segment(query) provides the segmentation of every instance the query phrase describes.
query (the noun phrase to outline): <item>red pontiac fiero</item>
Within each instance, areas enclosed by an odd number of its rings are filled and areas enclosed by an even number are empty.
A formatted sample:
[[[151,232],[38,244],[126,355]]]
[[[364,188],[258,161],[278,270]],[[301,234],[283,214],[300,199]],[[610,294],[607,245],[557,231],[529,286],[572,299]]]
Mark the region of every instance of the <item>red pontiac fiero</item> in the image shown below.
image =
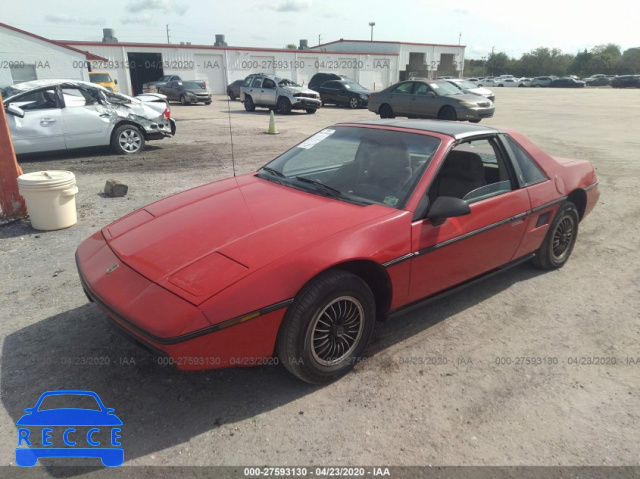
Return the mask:
[[[545,270],[564,266],[575,244],[579,222],[594,208],[599,196],[596,175],[589,161],[551,157],[518,132],[455,122],[420,120],[379,120],[335,125],[317,133],[253,173],[207,184],[153,203],[110,224],[81,244],[75,256],[86,295],[104,309],[112,321],[140,344],[184,370],[281,363],[298,378],[311,383],[329,382],[347,372],[362,355],[374,330],[374,321],[403,312],[528,259]]]

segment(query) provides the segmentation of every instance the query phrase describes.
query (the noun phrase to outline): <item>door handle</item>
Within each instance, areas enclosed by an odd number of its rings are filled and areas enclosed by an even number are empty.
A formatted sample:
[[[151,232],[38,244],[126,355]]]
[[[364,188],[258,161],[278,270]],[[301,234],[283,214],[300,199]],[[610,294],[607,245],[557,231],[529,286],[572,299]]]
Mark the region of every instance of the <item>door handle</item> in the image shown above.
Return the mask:
[[[42,118],[40,121],[40,123],[53,123],[57,121],[55,119],[46,117],[47,118]]]
[[[106,113],[105,113],[98,115],[102,118],[110,118],[111,115]]]

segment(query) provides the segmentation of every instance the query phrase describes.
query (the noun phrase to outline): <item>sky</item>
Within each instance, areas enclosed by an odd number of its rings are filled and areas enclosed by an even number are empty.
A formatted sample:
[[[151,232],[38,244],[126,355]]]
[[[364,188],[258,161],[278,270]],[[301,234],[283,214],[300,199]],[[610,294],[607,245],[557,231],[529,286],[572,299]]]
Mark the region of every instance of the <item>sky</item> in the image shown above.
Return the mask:
[[[611,0],[595,3],[584,0],[348,0],[243,0],[237,1],[207,0],[113,0],[98,2],[94,0],[23,0],[12,2],[11,8],[1,8],[0,22],[55,40],[101,41],[103,28],[113,28],[120,42],[167,43],[166,25],[169,24],[170,43],[189,42],[208,45],[214,44],[216,34],[225,34],[227,45],[272,48],[281,48],[290,43],[298,44],[300,39],[307,39],[310,46],[341,39],[370,40],[371,31],[370,22],[374,22],[373,40],[466,45],[466,59],[480,59],[493,49],[516,58],[538,47],[559,48],[564,52],[573,54],[600,44],[615,43],[625,49],[640,46],[637,21],[640,16],[640,2],[632,0]]]

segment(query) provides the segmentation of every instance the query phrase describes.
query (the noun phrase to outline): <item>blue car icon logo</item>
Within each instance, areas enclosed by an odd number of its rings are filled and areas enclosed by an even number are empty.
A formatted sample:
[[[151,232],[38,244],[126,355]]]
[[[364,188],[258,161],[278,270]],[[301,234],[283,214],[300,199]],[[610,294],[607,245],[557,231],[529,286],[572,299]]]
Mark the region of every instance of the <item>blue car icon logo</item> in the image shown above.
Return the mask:
[[[115,467],[122,465],[124,461],[124,452],[120,442],[122,422],[114,413],[114,409],[105,407],[98,395],[91,391],[71,390],[45,391],[40,397],[34,407],[25,409],[26,414],[17,421],[18,433],[18,444],[15,455],[17,466],[28,467],[36,466],[39,458],[100,458],[104,466]],[[77,407],[50,407],[59,404],[73,404]]]

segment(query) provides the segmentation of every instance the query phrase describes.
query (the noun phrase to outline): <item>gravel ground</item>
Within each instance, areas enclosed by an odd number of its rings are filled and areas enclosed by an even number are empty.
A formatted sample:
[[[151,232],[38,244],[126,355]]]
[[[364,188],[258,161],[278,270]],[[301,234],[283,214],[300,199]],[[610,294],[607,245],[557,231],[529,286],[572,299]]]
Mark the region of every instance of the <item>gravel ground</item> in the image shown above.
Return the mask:
[[[246,113],[240,104],[217,97],[211,106],[172,106],[172,116],[178,120],[177,137],[152,143],[144,153],[131,157],[120,157],[103,148],[19,159],[25,172],[62,168],[75,173],[80,191],[77,197],[78,224],[63,231],[37,232],[25,220],[0,227],[0,333],[2,337],[0,435],[0,465],[13,465],[17,431],[14,423],[45,389],[82,389],[96,391],[123,421],[125,465],[637,465],[640,452],[640,368],[640,278],[638,177],[640,173],[639,90],[599,90],[497,89],[496,116],[482,123],[519,129],[551,154],[588,159],[597,167],[602,200],[582,224],[572,258],[563,269],[545,274],[526,264],[387,323],[379,324],[367,358],[343,379],[323,387],[302,384],[278,366],[185,373],[160,365],[114,331],[96,306],[86,301],[74,267],[75,248],[95,230],[129,212],[161,197],[233,174],[229,122],[232,127],[236,172],[249,172],[323,127],[343,120],[372,118],[370,111],[327,107],[312,115],[301,113],[276,117],[280,135],[265,135],[269,118],[267,110]],[[112,178],[130,185],[127,197],[112,199],[100,195],[106,180]],[[520,357],[547,358],[542,365],[515,364]],[[86,364],[96,357],[103,365]]]

